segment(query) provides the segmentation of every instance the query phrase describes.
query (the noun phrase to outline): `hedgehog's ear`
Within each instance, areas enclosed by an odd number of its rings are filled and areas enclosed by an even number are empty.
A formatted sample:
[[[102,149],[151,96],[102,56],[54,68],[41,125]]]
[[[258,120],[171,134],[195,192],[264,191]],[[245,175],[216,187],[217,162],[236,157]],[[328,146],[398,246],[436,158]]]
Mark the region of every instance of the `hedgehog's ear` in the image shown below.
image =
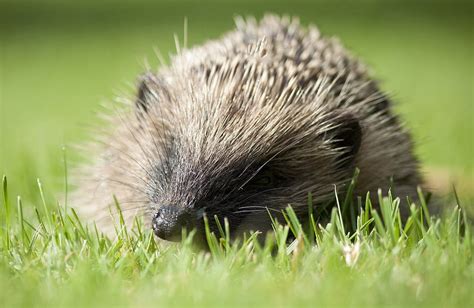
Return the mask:
[[[150,73],[145,73],[138,78],[138,90],[136,95],[135,104],[137,116],[148,112],[150,102],[153,98],[153,83],[155,83],[155,76]]]
[[[142,116],[147,113],[152,105],[158,103],[161,97],[166,96],[167,93],[163,85],[163,82],[160,77],[155,74],[151,73],[145,73],[139,77],[138,82],[138,88],[135,101],[135,104],[137,116]]]
[[[332,133],[332,144],[335,149],[340,153],[338,159],[341,165],[342,166],[346,166],[352,163],[359,150],[361,144],[362,136],[362,130],[358,119],[353,115],[349,113],[339,114],[336,118],[336,125]]]

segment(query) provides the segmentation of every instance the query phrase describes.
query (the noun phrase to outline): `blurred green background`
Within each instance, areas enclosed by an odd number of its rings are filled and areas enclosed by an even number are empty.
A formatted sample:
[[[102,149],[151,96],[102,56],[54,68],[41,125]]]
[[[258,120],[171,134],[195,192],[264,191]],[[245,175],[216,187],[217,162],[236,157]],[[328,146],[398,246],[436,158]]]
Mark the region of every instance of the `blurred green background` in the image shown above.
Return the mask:
[[[144,70],[144,58],[154,66],[159,65],[153,51],[156,46],[165,54],[174,51],[174,32],[182,38],[184,17],[188,20],[189,43],[194,45],[219,36],[233,27],[233,17],[237,15],[262,16],[266,11],[299,16],[303,24],[314,23],[326,34],[338,36],[347,47],[369,64],[382,85],[397,100],[396,110],[402,114],[409,128],[413,130],[417,144],[417,152],[426,167],[443,181],[454,174],[467,189],[472,188],[474,167],[473,138],[473,85],[473,10],[472,1],[195,1],[108,0],[104,1],[21,1],[0,1],[0,112],[1,118],[0,173],[5,173],[23,195],[36,195],[34,183],[39,176],[53,192],[61,189],[63,168],[61,147],[82,141],[88,133],[87,126],[94,121],[99,104],[124,93],[129,93],[137,75]],[[69,149],[68,156],[74,156],[73,150]]]

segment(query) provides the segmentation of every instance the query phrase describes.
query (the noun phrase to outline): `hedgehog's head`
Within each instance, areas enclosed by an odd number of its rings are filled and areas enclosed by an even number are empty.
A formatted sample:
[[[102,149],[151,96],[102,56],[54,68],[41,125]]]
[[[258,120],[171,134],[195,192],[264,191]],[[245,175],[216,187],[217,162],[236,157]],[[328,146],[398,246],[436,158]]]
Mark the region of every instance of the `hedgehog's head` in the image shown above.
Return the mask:
[[[147,131],[139,134],[146,142],[148,157],[141,160],[148,162],[147,181],[147,193],[152,213],[152,227],[158,237],[168,240],[180,239],[182,227],[197,229],[198,233],[203,234],[203,217],[207,216],[211,231],[217,231],[216,216],[222,225],[224,218],[228,220],[231,232],[238,234],[244,231],[266,231],[271,229],[270,214],[281,218],[281,211],[290,204],[302,218],[307,212],[307,193],[312,193],[315,205],[334,199],[334,184],[342,184],[352,176],[355,160],[361,141],[362,134],[358,119],[350,112],[342,112],[335,107],[334,95],[324,89],[331,85],[323,80],[307,86],[307,91],[298,91],[297,83],[290,79],[278,92],[270,85],[247,74],[249,67],[230,65],[226,68],[217,69],[192,80],[172,80],[150,75],[143,79],[140,85],[136,109],[138,121],[142,122],[142,129]]]

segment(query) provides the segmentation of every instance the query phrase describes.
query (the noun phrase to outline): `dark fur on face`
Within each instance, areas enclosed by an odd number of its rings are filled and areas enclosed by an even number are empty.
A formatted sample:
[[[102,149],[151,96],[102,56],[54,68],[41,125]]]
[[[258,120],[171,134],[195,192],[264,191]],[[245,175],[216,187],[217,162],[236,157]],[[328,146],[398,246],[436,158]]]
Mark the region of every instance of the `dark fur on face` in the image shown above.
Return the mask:
[[[136,97],[131,108],[110,119],[114,129],[102,139],[105,144],[97,162],[84,170],[90,180],[83,183],[78,191],[80,204],[91,204],[86,208],[96,214],[101,204],[107,205],[113,193],[126,208],[125,215],[130,221],[137,214],[145,213],[157,235],[165,239],[179,239],[182,227],[198,229],[198,233],[203,231],[202,220],[205,214],[211,226],[215,228],[214,216],[228,219],[233,234],[251,230],[264,232],[271,229],[270,213],[278,216],[289,203],[302,218],[307,211],[307,195],[313,193],[315,209],[334,200],[334,185],[342,194],[356,167],[361,169],[356,194],[364,195],[368,191],[374,192],[379,188],[387,189],[393,180],[399,196],[416,196],[415,188],[419,181],[416,160],[413,156],[410,138],[391,111],[387,98],[368,75],[363,65],[347,53],[337,41],[321,37],[316,28],[301,29],[296,21],[269,16],[260,23],[237,21],[238,29],[221,39],[181,53],[174,58],[170,67],[163,68],[157,73],[149,73],[140,78]]]

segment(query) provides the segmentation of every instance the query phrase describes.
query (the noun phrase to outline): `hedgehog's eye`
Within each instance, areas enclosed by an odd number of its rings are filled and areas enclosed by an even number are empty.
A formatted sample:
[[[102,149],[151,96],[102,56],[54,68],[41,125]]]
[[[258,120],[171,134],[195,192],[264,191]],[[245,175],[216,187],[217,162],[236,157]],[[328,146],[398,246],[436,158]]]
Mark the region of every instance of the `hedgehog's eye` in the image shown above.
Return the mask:
[[[276,184],[277,180],[276,176],[274,174],[271,170],[267,169],[259,172],[247,185],[249,187],[253,188],[266,187],[273,186]]]

